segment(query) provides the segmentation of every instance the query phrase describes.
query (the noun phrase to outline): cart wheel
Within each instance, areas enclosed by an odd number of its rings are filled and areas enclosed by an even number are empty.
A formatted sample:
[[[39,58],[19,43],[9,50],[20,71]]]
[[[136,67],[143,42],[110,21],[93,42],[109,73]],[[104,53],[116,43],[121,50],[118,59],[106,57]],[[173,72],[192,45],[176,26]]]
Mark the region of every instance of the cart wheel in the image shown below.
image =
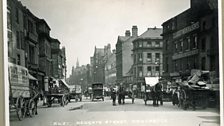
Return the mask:
[[[34,114],[35,108],[35,103],[33,99],[30,99],[28,105],[28,113],[31,118]]]
[[[16,110],[17,116],[20,121],[25,117],[26,110],[25,107],[25,103],[23,97],[18,97],[16,101]]]

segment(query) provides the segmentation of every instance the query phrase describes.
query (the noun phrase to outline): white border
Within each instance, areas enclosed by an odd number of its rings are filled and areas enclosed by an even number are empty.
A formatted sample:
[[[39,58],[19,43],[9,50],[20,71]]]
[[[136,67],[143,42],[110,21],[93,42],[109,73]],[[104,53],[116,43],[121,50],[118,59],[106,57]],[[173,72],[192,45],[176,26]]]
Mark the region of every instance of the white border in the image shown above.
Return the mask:
[[[219,40],[219,70],[220,76],[219,74],[220,82],[220,86],[219,88],[220,92],[219,96],[220,94],[220,126],[223,126],[223,117],[224,119],[223,114],[223,46],[222,39],[223,41],[222,34],[223,34],[222,31],[222,8],[223,10],[222,5],[222,0],[218,0],[218,24]]]
[[[3,38],[4,50],[3,48],[4,52],[4,58],[3,56],[4,62],[4,87],[5,99],[4,97],[5,105],[5,124],[6,126],[10,126],[9,121],[9,93],[8,89],[9,85],[8,80],[8,45],[7,40],[8,42],[7,33],[7,0],[2,0],[3,4]]]
[[[3,73],[4,77],[4,92],[5,96],[4,98],[5,108],[4,113],[5,111],[5,124],[6,126],[10,126],[9,119],[9,93],[8,73],[8,53],[7,36],[7,0],[2,0],[3,8],[2,6],[3,14],[3,48],[4,58],[3,56],[4,64],[4,69]],[[224,99],[223,90],[224,89],[223,82],[223,51],[222,34],[223,36],[222,27],[222,9],[223,11],[222,4],[222,0],[218,0],[218,21],[219,43],[219,64],[220,82],[220,119],[220,126],[224,126],[224,122],[223,117],[224,119],[224,114],[223,97]]]

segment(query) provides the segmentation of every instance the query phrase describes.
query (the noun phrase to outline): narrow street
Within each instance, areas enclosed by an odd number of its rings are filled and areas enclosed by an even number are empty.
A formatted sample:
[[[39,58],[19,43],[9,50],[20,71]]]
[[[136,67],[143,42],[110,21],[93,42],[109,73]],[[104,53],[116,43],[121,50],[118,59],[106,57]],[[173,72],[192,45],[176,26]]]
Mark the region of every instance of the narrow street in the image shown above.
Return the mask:
[[[126,105],[120,105],[112,106],[112,102],[109,97],[105,97],[105,101],[100,101],[102,100],[92,102],[90,99],[83,98],[83,102],[78,102],[72,101],[67,105],[63,107],[55,103],[51,108],[41,106],[40,102],[38,109],[38,115],[31,118],[27,116],[23,121],[19,121],[12,113],[10,117],[10,122],[11,126],[57,126],[96,126],[100,125],[105,126],[117,126],[121,125],[136,126],[147,126],[151,125],[156,126],[171,126],[175,125],[188,126],[199,126],[200,123],[202,126],[206,126],[210,124],[213,126],[218,126],[219,114],[217,110],[213,108],[208,108],[204,110],[199,108],[195,111],[191,110],[193,109],[184,110],[172,105],[171,102],[164,102],[164,106],[154,107],[151,105],[151,101],[148,101],[148,105],[144,105],[143,99],[135,99],[135,103],[131,105],[131,99],[126,99]]]

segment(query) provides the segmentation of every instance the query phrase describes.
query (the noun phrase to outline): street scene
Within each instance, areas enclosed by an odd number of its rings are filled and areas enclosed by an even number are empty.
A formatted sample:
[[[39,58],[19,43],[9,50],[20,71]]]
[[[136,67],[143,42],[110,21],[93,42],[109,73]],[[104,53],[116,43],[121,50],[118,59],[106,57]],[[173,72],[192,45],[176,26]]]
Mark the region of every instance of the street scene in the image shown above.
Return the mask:
[[[139,1],[133,0],[122,0],[118,1],[100,0],[93,1],[89,0],[84,1],[78,0],[49,1],[41,0],[37,2],[33,0],[7,0],[7,30],[8,52],[8,79],[7,83],[9,100],[8,109],[8,125],[13,126],[106,126],[120,125],[135,126],[180,126],[221,126],[220,105],[220,83],[219,45],[218,0],[175,0],[171,3],[165,0],[143,0]]]

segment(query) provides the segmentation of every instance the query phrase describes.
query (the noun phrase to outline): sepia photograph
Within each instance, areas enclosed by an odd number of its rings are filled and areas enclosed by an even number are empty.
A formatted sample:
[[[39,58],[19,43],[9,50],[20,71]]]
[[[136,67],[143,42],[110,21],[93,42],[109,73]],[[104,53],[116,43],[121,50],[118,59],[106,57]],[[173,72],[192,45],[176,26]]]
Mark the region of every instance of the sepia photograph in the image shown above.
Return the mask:
[[[220,16],[221,0],[5,0],[5,33],[5,83],[5,117],[7,126],[180,126],[223,126],[223,80],[221,27]]]

